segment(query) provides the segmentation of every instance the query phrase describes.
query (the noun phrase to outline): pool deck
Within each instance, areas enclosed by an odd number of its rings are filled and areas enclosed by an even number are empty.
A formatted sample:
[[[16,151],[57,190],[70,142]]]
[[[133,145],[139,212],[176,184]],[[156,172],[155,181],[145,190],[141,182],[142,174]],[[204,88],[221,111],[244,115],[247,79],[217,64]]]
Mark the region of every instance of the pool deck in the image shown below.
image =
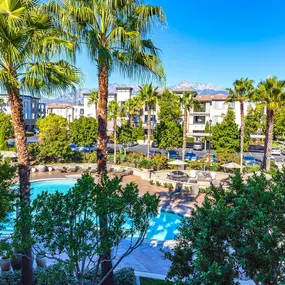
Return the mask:
[[[129,255],[119,264],[118,269],[124,267],[133,267],[138,276],[152,277],[155,278],[164,279],[171,265],[170,261],[164,259],[162,250],[171,250],[175,244],[174,240],[169,240],[164,242],[153,240],[145,240],[140,247],[135,250]],[[160,203],[161,209],[165,211],[173,212],[180,215],[190,215],[192,210],[195,208],[195,203],[200,204],[204,201],[204,194],[199,194],[195,202],[190,202],[184,197],[181,198],[170,195],[171,192],[166,188],[150,185],[148,181],[144,180],[137,176],[131,175],[123,177],[122,184],[124,185],[131,182],[135,182],[138,185],[140,196],[148,192],[151,194],[157,194],[160,198],[161,202]],[[81,175],[77,173],[72,174],[53,171],[54,172],[47,172],[43,173],[37,172],[31,174],[31,180],[34,181],[39,180],[62,179],[78,179]],[[129,240],[127,239],[122,241],[118,248],[117,254],[124,253],[129,244]]]

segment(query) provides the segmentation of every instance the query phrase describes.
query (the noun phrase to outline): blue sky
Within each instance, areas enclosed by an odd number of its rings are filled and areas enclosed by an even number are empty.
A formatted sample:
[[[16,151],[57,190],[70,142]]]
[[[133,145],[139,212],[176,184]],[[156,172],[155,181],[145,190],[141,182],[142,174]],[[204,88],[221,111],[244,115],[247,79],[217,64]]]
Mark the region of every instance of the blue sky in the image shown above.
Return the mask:
[[[268,1],[262,0],[178,0],[174,1],[166,0],[147,0],[144,2],[155,5],[159,5],[163,7],[167,17],[168,26],[163,29],[159,28],[153,32],[152,37],[157,47],[161,49],[164,66],[166,71],[167,85],[173,85],[185,80],[202,83],[211,83],[225,87],[229,87],[235,79],[242,77],[248,77],[258,81],[265,78],[269,75],[276,75],[281,79],[285,79],[285,1],[279,0]],[[85,74],[84,88],[92,88],[97,87],[97,74],[95,66],[83,52],[78,58],[77,66],[81,68]],[[133,80],[123,78],[115,73],[111,75],[110,82],[123,83],[138,83]]]

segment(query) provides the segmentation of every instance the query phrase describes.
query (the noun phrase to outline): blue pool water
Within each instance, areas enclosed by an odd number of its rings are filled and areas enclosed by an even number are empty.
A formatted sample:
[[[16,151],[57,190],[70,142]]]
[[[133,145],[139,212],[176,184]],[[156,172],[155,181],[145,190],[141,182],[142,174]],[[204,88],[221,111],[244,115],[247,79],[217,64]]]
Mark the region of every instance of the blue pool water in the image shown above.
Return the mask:
[[[156,240],[160,241],[171,240],[175,238],[175,236],[178,232],[178,228],[180,224],[182,217],[171,213],[164,212],[160,212],[160,214],[156,217],[151,220],[148,231],[146,235],[146,240]],[[34,200],[38,195],[44,191],[48,191],[50,193],[55,193],[56,190],[60,192],[65,193],[72,187],[73,187],[76,181],[74,180],[52,180],[48,181],[31,182],[31,200]],[[10,234],[13,230],[13,225],[7,225],[5,230],[1,234]]]

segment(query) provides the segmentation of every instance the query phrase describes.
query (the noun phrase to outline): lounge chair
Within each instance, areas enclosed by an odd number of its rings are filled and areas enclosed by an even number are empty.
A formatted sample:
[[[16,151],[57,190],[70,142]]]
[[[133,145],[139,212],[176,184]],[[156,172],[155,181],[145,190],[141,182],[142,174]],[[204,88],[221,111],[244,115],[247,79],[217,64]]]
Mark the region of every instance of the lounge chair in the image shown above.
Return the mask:
[[[180,196],[182,192],[183,184],[178,182],[177,184],[176,182],[176,186],[175,189],[171,194],[171,195],[176,196]]]

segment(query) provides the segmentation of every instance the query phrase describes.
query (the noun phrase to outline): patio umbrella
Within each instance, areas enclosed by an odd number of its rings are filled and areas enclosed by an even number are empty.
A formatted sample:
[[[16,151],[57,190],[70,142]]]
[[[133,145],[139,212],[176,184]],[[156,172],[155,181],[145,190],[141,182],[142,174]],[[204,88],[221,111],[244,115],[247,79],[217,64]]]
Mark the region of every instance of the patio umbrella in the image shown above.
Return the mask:
[[[231,169],[241,169],[242,168],[241,165],[238,164],[234,162],[229,162],[231,163],[224,164],[220,166],[226,168]]]
[[[188,163],[181,160],[175,160],[167,163],[170,165],[176,165],[177,167],[177,171],[179,166],[187,165]]]

